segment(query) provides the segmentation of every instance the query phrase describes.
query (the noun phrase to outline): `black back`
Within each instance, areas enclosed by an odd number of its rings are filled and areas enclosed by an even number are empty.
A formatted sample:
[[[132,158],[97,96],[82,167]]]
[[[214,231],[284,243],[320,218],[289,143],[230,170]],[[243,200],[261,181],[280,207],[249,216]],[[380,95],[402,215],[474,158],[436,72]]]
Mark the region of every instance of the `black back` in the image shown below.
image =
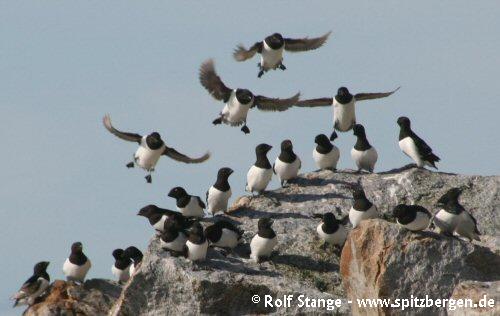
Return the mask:
[[[399,141],[409,136],[413,140],[417,148],[418,152],[422,159],[430,163],[435,166],[434,162],[441,161],[439,157],[432,153],[432,148],[422,139],[412,131],[411,126],[411,121],[406,117],[399,117],[397,122],[400,126]]]

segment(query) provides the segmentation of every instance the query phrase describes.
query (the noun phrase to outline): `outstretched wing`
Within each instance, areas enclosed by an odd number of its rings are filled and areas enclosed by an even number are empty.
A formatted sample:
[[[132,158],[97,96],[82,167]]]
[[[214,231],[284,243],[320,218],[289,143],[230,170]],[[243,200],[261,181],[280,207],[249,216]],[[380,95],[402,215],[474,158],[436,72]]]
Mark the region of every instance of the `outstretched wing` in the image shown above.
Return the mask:
[[[127,141],[140,143],[142,138],[142,136],[138,134],[123,132],[120,131],[116,129],[112,126],[111,120],[109,114],[106,114],[103,119],[103,123],[106,129],[113,134],[119,138]]]
[[[217,74],[215,70],[214,63],[212,59],[210,59],[201,64],[199,74],[199,78],[200,82],[215,99],[220,100],[227,102],[231,95],[232,90],[225,85]]]
[[[254,105],[256,105],[259,110],[266,111],[284,111],[294,105],[299,101],[300,93],[298,93],[290,98],[285,99],[275,98],[270,98],[263,96],[259,95],[255,96]]]
[[[302,100],[298,101],[295,105],[299,107],[312,107],[327,106],[331,106],[333,103],[333,98],[316,98],[318,99],[314,99]]]
[[[387,97],[391,95],[400,89],[400,87],[398,87],[398,88],[394,90],[389,92],[373,93],[359,93],[354,96],[355,100],[358,101],[371,99],[375,99]]]
[[[165,146],[165,149],[162,155],[165,155],[177,161],[187,163],[200,163],[205,161],[210,158],[210,154],[211,153],[207,152],[202,156],[197,158],[191,158],[179,152],[175,149],[171,147]]]
[[[294,39],[286,38],[284,39],[285,45],[285,50],[292,52],[296,52],[312,50],[316,49],[322,46],[326,41],[331,33],[331,31],[322,36],[315,38],[310,38]]]
[[[248,49],[247,49],[241,44],[237,45],[237,46],[233,53],[233,56],[235,60],[240,62],[244,61],[253,57],[257,52],[260,53],[262,52],[263,43],[262,42],[258,42],[253,45],[253,46]]]

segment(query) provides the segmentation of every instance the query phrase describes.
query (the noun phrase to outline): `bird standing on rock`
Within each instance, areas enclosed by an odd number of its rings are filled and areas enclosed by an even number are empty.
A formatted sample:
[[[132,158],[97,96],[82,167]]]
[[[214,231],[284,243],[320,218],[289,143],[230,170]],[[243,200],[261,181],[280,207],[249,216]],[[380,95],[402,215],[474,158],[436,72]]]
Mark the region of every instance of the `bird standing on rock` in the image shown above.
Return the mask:
[[[294,153],[293,148],[293,143],[289,140],[284,140],[281,144],[281,153],[276,159],[273,165],[273,170],[275,174],[279,177],[280,181],[282,187],[291,180],[297,178],[299,171],[301,167],[301,161],[299,157]]]
[[[349,219],[354,229],[359,225],[361,221],[369,219],[373,219],[378,217],[378,214],[376,206],[370,202],[367,198],[363,189],[362,188],[358,188],[354,190],[353,195],[354,202],[349,212]]]
[[[273,171],[270,163],[266,154],[271,150],[272,146],[265,144],[260,144],[255,148],[256,156],[256,162],[252,165],[247,173],[247,182],[245,188],[245,190],[252,193],[256,192],[261,195],[266,189],[268,185],[272,178]]]
[[[230,222],[226,220],[220,220],[215,223],[205,228],[205,234],[211,245],[215,247],[234,249],[241,241],[243,231],[238,228]]]
[[[123,249],[115,249],[112,253],[113,258],[114,256],[115,261],[111,269],[112,273],[117,279],[119,283],[124,283],[128,281],[130,277],[130,267],[133,263],[131,259],[125,252]]]
[[[266,37],[263,41],[257,42],[247,50],[242,44],[238,45],[233,54],[233,57],[240,62],[245,61],[253,57],[258,52],[261,56],[261,61],[257,64],[260,70],[258,74],[259,78],[266,72],[272,69],[274,70],[278,68],[285,70],[286,68],[283,64],[283,54],[284,50],[292,52],[299,52],[313,50],[319,48],[325,43],[331,32],[329,32],[320,37],[314,38],[307,38],[297,39],[285,38],[279,33],[275,33]]]
[[[186,243],[187,251],[187,259],[194,261],[205,261],[208,248],[208,242],[205,236],[204,231],[202,226],[199,222],[195,222],[188,232],[188,239]]]
[[[399,146],[403,153],[410,157],[416,164],[419,169],[426,165],[437,169],[435,163],[441,159],[433,153],[431,147],[423,140],[414,133],[411,128],[411,123],[409,118],[405,117],[399,117],[396,123],[400,126],[399,141]]]
[[[324,214],[314,214],[314,217],[321,218],[322,222],[318,225],[316,230],[319,236],[324,242],[324,248],[328,244],[335,245],[333,246],[341,247],[344,245],[347,235],[347,231],[340,221],[338,220],[332,212],[328,212]]]
[[[183,253],[186,244],[187,238],[187,234],[184,227],[181,226],[179,222],[175,221],[166,221],[164,229],[160,237],[160,244],[162,248],[171,252],[172,254],[177,255]]]
[[[248,111],[256,106],[259,110],[266,111],[285,111],[299,101],[300,92],[288,99],[270,98],[259,95],[255,95],[250,91],[246,89],[232,89],[227,87],[216,73],[214,66],[213,60],[208,60],[201,65],[199,77],[201,83],[216,100],[224,101],[225,105],[218,118],[213,121],[213,125],[217,125],[222,123],[234,126],[244,125],[240,130],[246,134],[250,133],[250,129],[247,126],[247,117]]]
[[[421,231],[425,229],[429,226],[432,215],[427,209],[421,206],[417,205],[412,205],[398,204],[393,210],[393,215],[396,219],[397,223],[407,229],[413,231]]]
[[[34,271],[32,276],[25,282],[23,284],[17,293],[16,293],[10,298],[15,301],[13,307],[21,305],[33,305],[35,301],[38,297],[42,296],[50,284],[50,278],[46,270],[50,262],[43,261],[36,264],[33,269]]]
[[[204,210],[206,206],[199,196],[193,196],[187,193],[184,188],[180,187],[176,187],[171,189],[167,196],[176,199],[176,203],[177,209],[181,212],[183,216],[188,217],[197,217],[201,218],[204,217]]]
[[[317,145],[313,151],[313,158],[317,166],[321,170],[328,170],[335,171],[339,160],[340,155],[340,151],[336,146],[331,143],[327,136],[323,134],[320,134],[315,137],[315,142]],[[338,137],[334,130],[335,135],[332,140]]]
[[[83,252],[83,246],[81,242],[74,242],[71,247],[71,251],[70,255],[66,260],[63,265],[63,272],[66,277],[68,281],[72,281],[80,283],[83,283],[86,276],[91,267],[91,262],[86,256]]]
[[[164,228],[164,224],[168,217],[183,217],[181,213],[172,210],[160,208],[155,205],[148,205],[142,208],[141,208],[137,215],[147,218],[151,226],[159,233],[163,232]]]
[[[152,183],[152,178],[151,174],[154,170],[157,163],[161,156],[165,155],[177,161],[187,163],[200,163],[206,161],[210,156],[209,152],[198,158],[191,158],[179,152],[175,149],[167,146],[161,138],[160,133],[154,132],[146,136],[133,133],[122,132],[116,129],[112,126],[110,116],[106,115],[103,119],[103,124],[108,131],[119,138],[131,142],[135,142],[140,145],[134,155],[134,160],[126,165],[129,168],[133,168],[135,164],[150,173],[145,178],[148,183]]]
[[[272,228],[273,220],[267,217],[259,219],[258,224],[258,230],[257,234],[253,237],[250,244],[251,252],[250,258],[259,263],[264,260],[269,259],[273,250],[277,244],[277,238],[276,234]]]
[[[210,187],[206,194],[206,201],[208,206],[207,210],[209,214],[215,215],[218,211],[223,213],[227,211],[228,203],[229,199],[232,195],[231,188],[228,181],[229,176],[234,172],[231,168],[221,168],[218,172],[216,181],[214,185]]]
[[[365,170],[371,173],[374,171],[375,165],[378,159],[378,154],[375,148],[368,142],[365,131],[364,127],[360,124],[356,124],[353,129],[353,134],[357,137],[357,141],[351,151],[351,156],[357,166],[359,172]]]

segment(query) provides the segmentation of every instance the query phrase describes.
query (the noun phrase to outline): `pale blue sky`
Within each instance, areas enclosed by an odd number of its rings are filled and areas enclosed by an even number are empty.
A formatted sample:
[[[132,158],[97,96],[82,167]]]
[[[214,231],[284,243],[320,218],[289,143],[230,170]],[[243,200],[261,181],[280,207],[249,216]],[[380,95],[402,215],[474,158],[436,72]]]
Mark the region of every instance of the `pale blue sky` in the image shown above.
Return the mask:
[[[353,92],[375,92],[389,90],[401,85],[401,90],[388,99],[358,103],[358,120],[365,125],[369,139],[379,152],[378,172],[410,163],[397,146],[398,127],[394,121],[403,114],[412,119],[414,130],[430,144],[441,158],[440,170],[470,174],[498,174],[500,153],[497,132],[499,90],[500,4],[496,1],[425,1],[404,3],[400,1],[306,1],[298,2],[256,1],[186,1],[122,2],[83,1],[79,2],[1,1],[0,6],[0,132],[2,136],[0,234],[1,261],[0,314],[21,313],[10,309],[8,298],[30,274],[34,263],[41,260],[51,260],[49,271],[53,279],[62,277],[61,268],[73,241],[81,240],[93,264],[89,277],[111,278],[112,249],[133,244],[143,249],[152,232],[145,220],[135,215],[139,208],[150,203],[174,209],[174,201],[166,196],[170,188],[180,185],[201,196],[214,181],[218,167],[229,166],[236,171],[230,178],[235,198],[242,194],[247,168],[254,162],[254,146],[264,141],[274,146],[269,159],[275,160],[281,140],[290,137],[303,161],[303,172],[314,169],[311,157],[314,135],[331,132],[331,108],[293,109],[283,113],[249,113],[248,123],[252,133],[246,136],[236,128],[210,124],[223,105],[211,98],[197,81],[198,67],[206,58],[215,57],[217,71],[229,87],[246,87],[261,95],[287,97],[300,90],[305,98],[332,96],[340,85],[346,85]],[[169,144],[188,154],[197,155],[210,148],[213,158],[203,165],[184,165],[164,158],[158,165],[151,185],[145,184],[143,172],[124,168],[136,148],[112,136],[102,127],[101,117],[109,112],[117,128],[144,134],[156,129]],[[290,37],[317,36],[333,30],[328,44],[315,52],[285,55],[286,72],[271,72],[257,80],[257,57],[246,63],[236,63],[230,55],[239,42],[249,45],[276,31]],[[349,153],[355,139],[350,132],[341,135],[337,143],[341,151],[340,168],[353,168]]]

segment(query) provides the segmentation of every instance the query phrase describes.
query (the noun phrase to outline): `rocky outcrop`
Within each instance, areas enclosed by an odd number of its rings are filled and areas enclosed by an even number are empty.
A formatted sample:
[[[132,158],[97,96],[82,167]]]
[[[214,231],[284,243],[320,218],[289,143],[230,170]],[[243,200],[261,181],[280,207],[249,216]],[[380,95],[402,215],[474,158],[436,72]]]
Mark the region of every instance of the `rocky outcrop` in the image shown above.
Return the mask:
[[[489,316],[500,315],[500,281],[492,282],[465,281],[458,284],[455,288],[451,297],[456,300],[460,299],[464,300],[468,299],[472,300],[473,307],[457,308],[448,312],[448,315],[453,316],[478,316],[480,315],[484,316],[489,315]],[[492,307],[493,303],[496,306]]]
[[[342,252],[340,268],[342,278],[347,297],[353,301],[366,298],[379,299],[391,299],[396,306],[395,299],[409,298],[414,297],[436,299],[448,299],[452,294],[453,290],[458,283],[465,280],[487,281],[500,280],[500,256],[489,248],[452,237],[446,237],[429,231],[414,233],[386,221],[376,219],[362,222],[360,226],[351,231]],[[403,312],[399,306],[387,307],[365,307],[353,304],[353,313],[357,315],[377,315],[382,314],[395,315],[399,314],[404,315],[408,313],[425,315],[444,312],[443,308],[432,307],[426,308],[407,308]]]
[[[106,315],[120,294],[122,289],[118,284],[112,281],[99,279],[86,280],[83,285],[77,285],[60,280],[55,280],[48,290],[48,293],[37,303],[33,305],[24,312],[24,316],[52,316],[56,315],[61,316],[94,315]]]

